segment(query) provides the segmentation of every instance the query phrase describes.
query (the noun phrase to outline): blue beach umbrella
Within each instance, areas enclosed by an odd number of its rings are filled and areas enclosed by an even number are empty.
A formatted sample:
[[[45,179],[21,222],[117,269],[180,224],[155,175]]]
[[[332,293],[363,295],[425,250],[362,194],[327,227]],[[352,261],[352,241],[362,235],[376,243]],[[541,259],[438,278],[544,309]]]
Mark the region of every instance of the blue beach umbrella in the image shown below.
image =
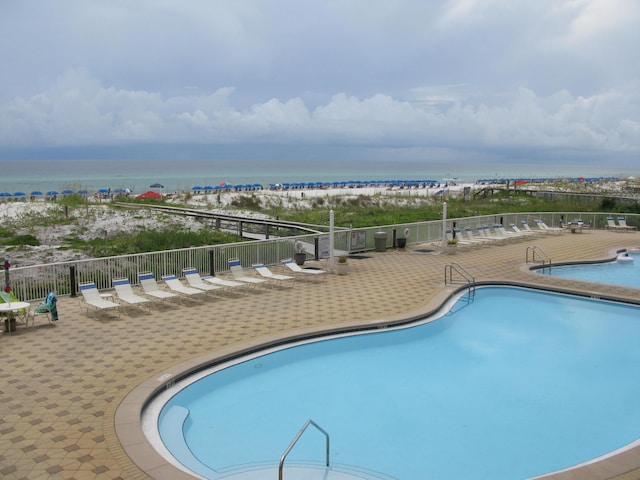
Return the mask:
[[[203,189],[202,186],[201,186],[195,185],[197,186],[193,186],[192,189],[194,191],[198,191]]]
[[[24,197],[26,195],[25,192],[18,191],[20,192],[15,192],[13,195],[13,196],[18,197]]]
[[[69,189],[66,189],[62,191],[62,194],[65,195],[69,195],[74,193],[73,190]]]
[[[102,188],[98,190],[98,193],[109,193],[109,189],[105,188]]]
[[[204,186],[204,190],[213,190],[213,186],[209,185],[205,185],[207,186]]]
[[[33,196],[43,195],[43,192],[41,191],[32,191],[31,194]]]
[[[51,190],[53,191],[49,191],[48,190],[47,195],[59,195],[59,192],[57,191]]]
[[[88,190],[84,189],[78,191],[78,194],[82,195],[86,195],[88,194]]]

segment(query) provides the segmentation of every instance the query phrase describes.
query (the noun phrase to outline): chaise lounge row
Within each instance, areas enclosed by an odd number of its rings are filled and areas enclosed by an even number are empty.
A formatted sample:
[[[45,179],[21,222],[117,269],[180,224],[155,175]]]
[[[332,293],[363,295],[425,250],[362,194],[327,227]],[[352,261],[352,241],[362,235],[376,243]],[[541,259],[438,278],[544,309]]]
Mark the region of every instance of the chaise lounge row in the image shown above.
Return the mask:
[[[166,289],[161,288],[156,280],[155,275],[150,272],[139,273],[138,277],[144,296],[136,294],[127,278],[114,279],[112,283],[119,302],[114,301],[111,293],[100,293],[95,282],[86,282],[79,285],[84,301],[84,305],[87,314],[92,313],[95,318],[98,311],[112,311],[119,315],[121,311],[125,311],[126,306],[133,306],[148,312],[145,307],[153,301],[165,301],[174,300],[181,301],[186,298],[196,298],[208,292],[221,292],[243,288],[281,286],[288,286],[293,287],[297,278],[304,277],[318,277],[326,271],[303,269],[289,259],[282,261],[283,267],[289,269],[293,275],[276,274],[263,264],[253,264],[252,268],[257,275],[248,275],[242,267],[240,260],[234,258],[228,261],[229,267],[233,280],[212,276],[201,277],[197,269],[192,267],[183,269],[182,273],[187,281],[187,285],[183,284],[175,275],[165,275],[161,277]]]

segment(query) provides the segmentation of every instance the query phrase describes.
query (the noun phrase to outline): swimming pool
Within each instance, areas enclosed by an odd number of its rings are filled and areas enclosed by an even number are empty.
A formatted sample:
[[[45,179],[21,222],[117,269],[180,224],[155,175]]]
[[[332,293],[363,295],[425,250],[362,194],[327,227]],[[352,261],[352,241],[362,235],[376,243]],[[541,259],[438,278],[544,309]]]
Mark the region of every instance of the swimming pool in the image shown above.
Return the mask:
[[[308,343],[259,356],[211,374],[203,373],[190,385],[179,384],[158,398],[158,405],[145,414],[144,427],[153,442],[155,427],[161,436],[187,466],[207,478],[221,478],[239,471],[275,465],[306,419],[311,418],[331,434],[331,464],[371,473],[359,478],[434,479],[523,479],[579,464],[634,442],[640,435],[640,382],[636,376],[640,365],[638,308],[521,289],[493,287],[478,289],[474,302],[458,301],[450,313],[434,321],[410,328]],[[324,437],[308,430],[287,459],[287,467],[295,464],[322,465],[324,460]],[[174,411],[188,410],[187,422],[175,422]],[[183,437],[187,450],[179,450]]]
[[[560,276],[584,280],[621,285],[640,288],[640,253],[631,252],[627,255],[634,260],[631,262],[614,260],[610,262],[556,266],[550,269],[539,270],[540,273],[550,273],[551,275]]]

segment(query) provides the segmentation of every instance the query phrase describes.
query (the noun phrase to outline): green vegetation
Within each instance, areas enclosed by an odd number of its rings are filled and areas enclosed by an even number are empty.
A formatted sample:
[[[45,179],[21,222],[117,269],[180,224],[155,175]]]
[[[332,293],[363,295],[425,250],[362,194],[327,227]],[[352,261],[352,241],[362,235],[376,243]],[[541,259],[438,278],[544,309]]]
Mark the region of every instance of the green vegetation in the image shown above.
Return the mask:
[[[312,208],[301,208],[281,206],[270,206],[259,210],[272,217],[284,220],[323,225],[329,224],[329,210],[334,210],[335,221],[336,225],[358,228],[381,225],[399,224],[441,219],[443,201],[447,202],[448,217],[455,218],[502,213],[557,211],[615,211],[610,208],[600,210],[604,206],[611,206],[603,201],[599,203],[591,201],[565,200],[551,200],[513,192],[502,191],[494,195],[484,197],[478,196],[467,201],[460,198],[389,196],[330,197],[314,199]],[[630,211],[628,204],[626,211]]]
[[[329,225],[329,211],[334,211],[336,225],[357,228],[437,220],[441,218],[443,201],[447,202],[448,218],[456,218],[503,213],[562,211],[640,213],[639,201],[612,196],[586,196],[572,195],[534,196],[512,189],[490,192],[477,191],[467,202],[460,196],[455,197],[396,195],[377,195],[369,196],[347,195],[318,197],[303,199],[303,195],[293,191],[290,196],[263,196],[252,194],[237,196],[230,205],[230,209],[259,212],[275,219],[319,225]],[[150,213],[144,209],[130,211],[130,219],[144,219],[148,214],[153,217],[154,227],[116,228],[117,233],[95,228],[94,220],[109,218],[104,209],[114,206],[89,204],[82,195],[74,194],[61,197],[48,210],[33,210],[5,222],[0,229],[0,244],[7,250],[40,245],[37,232],[61,225],[72,225],[71,233],[61,240],[61,249],[79,250],[95,257],[130,254],[236,242],[244,240],[235,235],[204,228],[196,232],[188,231],[169,213]],[[176,206],[180,204],[123,198],[128,203],[149,203]],[[129,220],[120,219],[120,226],[126,226]]]
[[[162,230],[145,230],[130,234],[120,233],[112,236],[96,237],[87,241],[72,237],[64,239],[69,248],[85,251],[94,257],[100,257],[168,250],[186,248],[196,246],[210,245],[243,241],[239,237],[226,233],[208,230],[202,230],[198,232],[192,232],[168,229]]]

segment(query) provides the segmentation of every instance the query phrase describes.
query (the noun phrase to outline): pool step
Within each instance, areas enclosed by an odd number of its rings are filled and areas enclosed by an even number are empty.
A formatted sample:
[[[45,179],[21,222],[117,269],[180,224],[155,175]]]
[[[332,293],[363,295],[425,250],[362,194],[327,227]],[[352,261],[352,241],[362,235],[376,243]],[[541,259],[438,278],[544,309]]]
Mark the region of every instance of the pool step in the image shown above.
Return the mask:
[[[308,480],[398,480],[393,477],[375,472],[366,471],[344,466],[330,467],[325,468],[313,466],[286,465],[283,474],[283,479]],[[221,474],[218,480],[253,480],[278,479],[278,466],[264,467],[226,474]]]

